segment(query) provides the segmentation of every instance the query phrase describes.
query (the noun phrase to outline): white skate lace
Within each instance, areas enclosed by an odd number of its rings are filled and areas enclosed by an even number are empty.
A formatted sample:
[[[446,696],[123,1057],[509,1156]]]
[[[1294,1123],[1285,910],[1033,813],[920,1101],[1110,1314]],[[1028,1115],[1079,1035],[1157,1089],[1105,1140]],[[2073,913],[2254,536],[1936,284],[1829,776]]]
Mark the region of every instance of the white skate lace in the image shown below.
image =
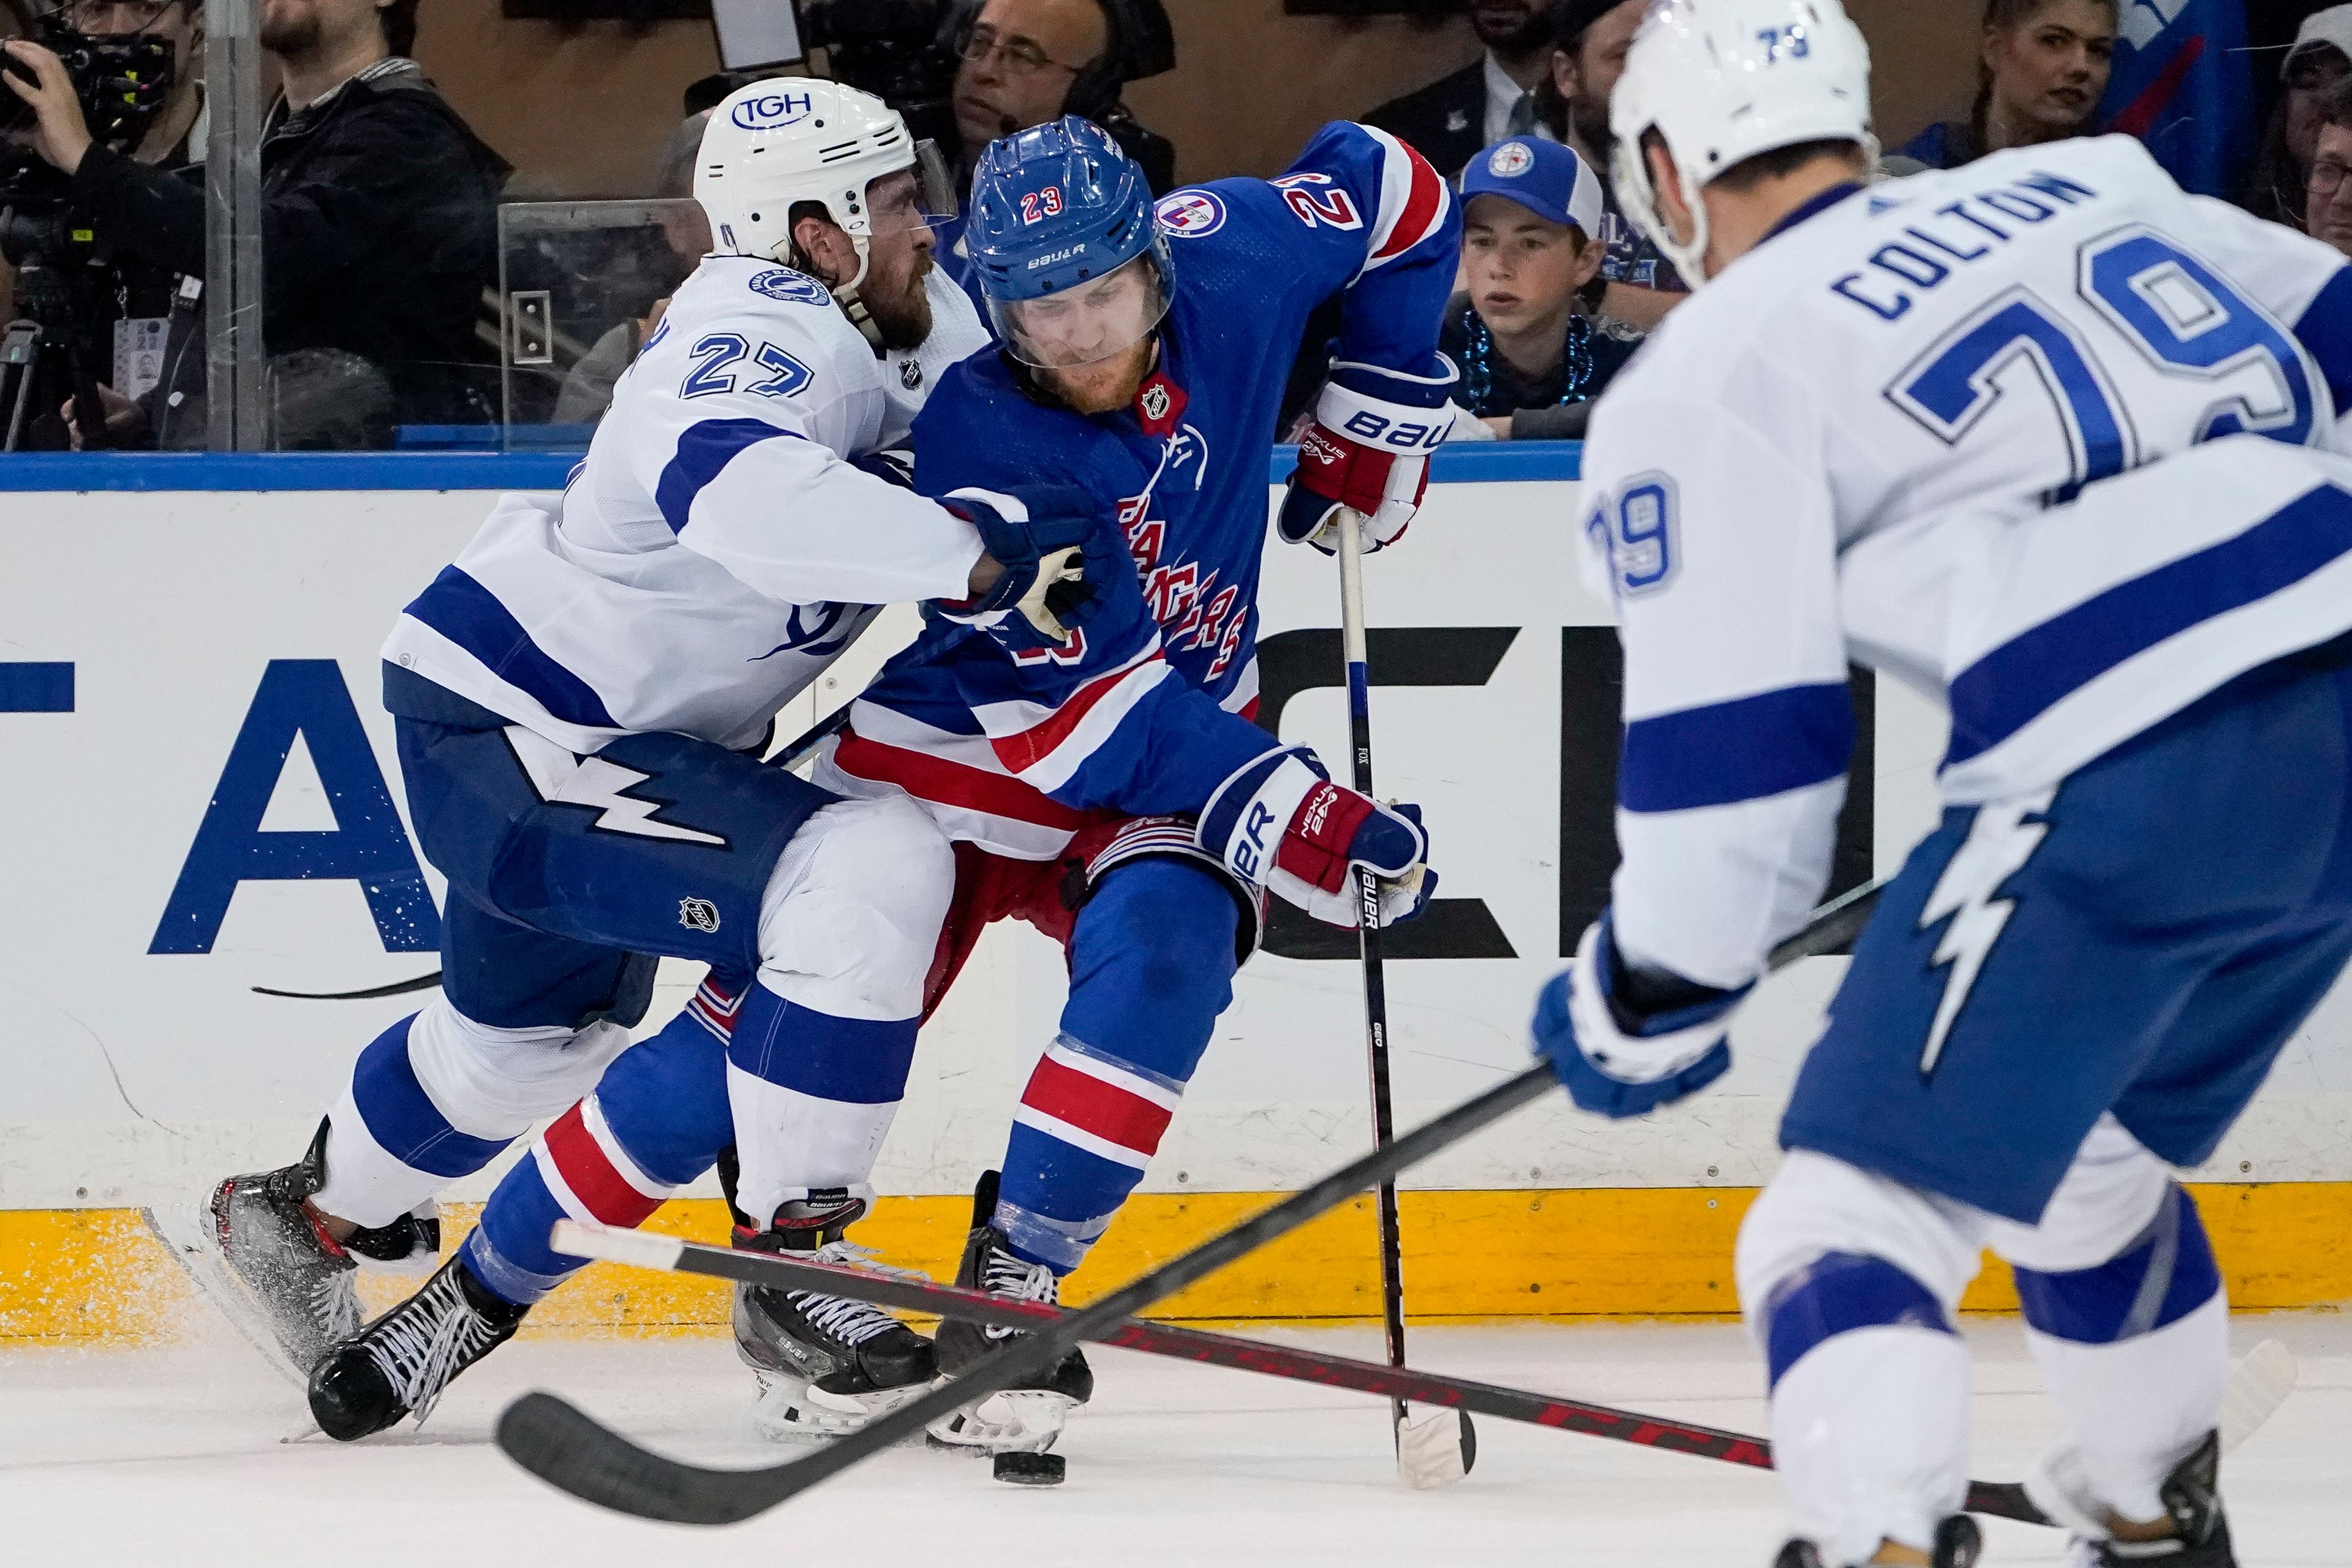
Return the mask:
[[[499,1341],[498,1330],[471,1308],[453,1269],[436,1277],[418,1295],[386,1317],[364,1342],[368,1353],[394,1387],[417,1424],[422,1425],[458,1371]]]
[[[1046,1265],[1027,1263],[1011,1253],[991,1247],[980,1275],[980,1288],[992,1295],[1051,1305],[1058,1305],[1058,1279]],[[1001,1340],[1019,1331],[1008,1327],[991,1325],[985,1331],[988,1339]]]
[[[340,1272],[314,1279],[310,1287],[312,1312],[328,1344],[338,1343],[356,1334],[363,1324],[362,1313],[351,1272]]]
[[[898,1324],[896,1320],[881,1309],[862,1300],[804,1290],[790,1290],[784,1295],[803,1315],[812,1327],[848,1346],[859,1345]],[[918,1271],[880,1265],[873,1249],[837,1239],[805,1256],[811,1261],[851,1267],[868,1272],[908,1278],[921,1278]]]

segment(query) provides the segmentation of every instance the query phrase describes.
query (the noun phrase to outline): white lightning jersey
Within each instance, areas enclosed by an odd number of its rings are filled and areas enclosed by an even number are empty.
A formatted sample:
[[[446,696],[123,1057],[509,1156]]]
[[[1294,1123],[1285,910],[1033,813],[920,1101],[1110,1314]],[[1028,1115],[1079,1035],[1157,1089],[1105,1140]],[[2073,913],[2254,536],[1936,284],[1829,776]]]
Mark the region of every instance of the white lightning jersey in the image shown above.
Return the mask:
[[[768,261],[709,256],[678,291],[657,331],[615,387],[612,406],[562,495],[506,495],[478,534],[399,619],[383,656],[583,755],[624,733],[673,731],[735,748],[756,742],[781,705],[814,680],[885,604],[963,595],[982,546],[972,526],[854,461],[900,444],[924,395],[950,364],[988,342],[968,298],[938,271],[929,279],[935,328],[920,352],[878,358],[816,280]]]
[[[2135,141],[2113,137],[2006,152],[1961,168],[1822,197],[1679,308],[1600,403],[1585,459],[1587,563],[1617,600],[1625,664],[1615,931],[1629,957],[1717,987],[1746,984],[1774,942],[1797,930],[1825,885],[1854,729],[1845,684],[1849,660],[1872,667],[1943,701],[1953,720],[1939,781],[1948,804],[1972,805],[2042,790],[2238,674],[2352,628],[2352,465],[2336,412],[2352,395],[2352,270],[2327,247],[2177,188]]]

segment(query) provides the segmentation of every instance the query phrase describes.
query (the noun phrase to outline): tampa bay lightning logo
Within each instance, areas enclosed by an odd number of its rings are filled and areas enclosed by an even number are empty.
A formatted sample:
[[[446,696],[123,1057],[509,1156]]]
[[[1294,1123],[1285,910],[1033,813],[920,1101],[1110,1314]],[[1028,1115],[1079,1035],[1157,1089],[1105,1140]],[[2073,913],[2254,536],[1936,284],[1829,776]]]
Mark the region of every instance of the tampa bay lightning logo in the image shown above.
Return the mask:
[[[1221,197],[1205,188],[1177,191],[1160,200],[1154,211],[1159,228],[1174,237],[1203,237],[1217,231],[1226,221],[1227,210]]]
[[[859,606],[833,603],[815,605],[795,605],[791,609],[786,626],[787,640],[748,662],[757,662],[789,650],[815,657],[835,653],[847,646],[857,628],[856,624]]]
[[[755,291],[780,301],[820,305],[830,304],[830,295],[823,284],[809,276],[790,268],[776,268],[756,275],[749,282],[749,287]]]

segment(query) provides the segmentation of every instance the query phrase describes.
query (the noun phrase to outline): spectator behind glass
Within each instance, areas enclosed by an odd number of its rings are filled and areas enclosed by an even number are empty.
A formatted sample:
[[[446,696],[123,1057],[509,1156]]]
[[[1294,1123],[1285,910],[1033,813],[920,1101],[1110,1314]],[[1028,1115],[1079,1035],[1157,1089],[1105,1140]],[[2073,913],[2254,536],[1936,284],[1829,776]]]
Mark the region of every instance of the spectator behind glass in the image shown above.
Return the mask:
[[[2352,79],[2340,82],[2322,98],[2315,110],[2315,149],[2308,179],[2306,217],[2308,233],[2352,258],[2352,178],[2347,178],[2352,168]]]
[[[1987,0],[1978,91],[1969,121],[1933,124],[1898,152],[1933,169],[1958,167],[1993,152],[2084,134],[2107,86],[2118,21],[2116,0]]]
[[[1127,64],[1145,50],[1141,40],[1121,37],[1122,29],[1161,30],[1166,20],[1157,0],[982,0],[954,29],[952,39],[959,61],[950,103],[957,127],[955,184],[961,200],[982,153],[992,141],[1076,113],[1100,124],[1141,168],[1152,192],[1162,195],[1175,185],[1173,144],[1142,127],[1118,97]],[[962,241],[965,216],[961,213],[934,226],[938,265],[971,295],[985,321],[988,313]],[[1114,26],[1114,10],[1134,20]]]
[[[130,154],[139,162],[200,184],[203,150],[189,143],[202,104],[204,29],[202,0],[74,0],[59,8],[68,26],[84,36],[104,39],[157,37],[171,44],[173,64],[171,94]],[[133,396],[154,384],[160,374],[178,273],[133,255],[116,255],[102,247],[84,281],[95,284],[87,340],[100,355],[99,378],[131,387]],[[0,321],[10,312],[9,268],[0,260]]]
[[[1604,250],[1600,275],[1605,285],[1602,313],[1643,332],[1653,330],[1687,293],[1673,266],[1625,216],[1614,194],[1611,160],[1615,143],[1610,126],[1609,104],[1634,34],[1646,9],[1646,0],[1559,0],[1551,15],[1555,41],[1548,79],[1538,95],[1538,112],[1553,138],[1571,147],[1601,178],[1603,204],[1600,237]]]
[[[1475,153],[1508,136],[1553,134],[1542,127],[1535,93],[1546,76],[1552,33],[1546,0],[1468,0],[1465,5],[1484,51],[1479,60],[1423,88],[1379,106],[1362,117],[1364,122],[1394,134],[1418,151],[1441,174],[1450,177],[1466,165]]]
[[[691,198],[695,166],[709,113],[708,110],[690,115],[677,128],[665,148],[653,195],[656,199],[681,203],[660,218],[664,246],[676,268],[667,281],[671,292],[694,270],[713,244],[707,213]],[[669,302],[668,290],[653,300],[643,318],[633,317],[612,327],[567,373],[552,416],[559,426],[598,422],[610,405],[614,385],[659,324]]]
[[[2322,121],[2322,109],[2335,88],[2352,77],[2352,5],[2336,5],[2306,16],[2282,63],[2281,74],[2285,89],[2267,124],[2244,205],[2254,216],[2296,227],[2304,226],[2305,193]]]
[[[404,53],[413,44],[418,0],[262,0],[259,42],[281,70],[282,92],[264,122],[262,167],[265,342],[273,370],[279,446],[388,441],[391,424],[483,423],[494,418],[486,350],[475,331],[483,293],[497,279],[496,203],[508,166],[470,132]],[[18,39],[4,47],[38,82],[17,91],[37,108],[40,155],[73,177],[73,204],[106,245],[184,274],[203,274],[205,197],[199,186],[92,144],[63,67],[48,50]],[[167,414],[171,445],[202,444],[202,352],[171,354],[181,377],[138,405],[113,392],[108,426],[126,440],[152,439]],[[355,429],[349,410],[375,384],[387,389],[389,416]]]
[[[1593,238],[1603,212],[1601,181],[1578,154],[1567,147],[1531,137],[1508,140],[1472,159],[1461,180],[1465,211],[1464,270],[1469,289],[1449,304],[1440,347],[1460,368],[1462,381],[1454,400],[1501,438],[1580,438],[1594,399],[1639,347],[1640,337],[1625,329],[1601,326],[1580,308],[1603,257]]]

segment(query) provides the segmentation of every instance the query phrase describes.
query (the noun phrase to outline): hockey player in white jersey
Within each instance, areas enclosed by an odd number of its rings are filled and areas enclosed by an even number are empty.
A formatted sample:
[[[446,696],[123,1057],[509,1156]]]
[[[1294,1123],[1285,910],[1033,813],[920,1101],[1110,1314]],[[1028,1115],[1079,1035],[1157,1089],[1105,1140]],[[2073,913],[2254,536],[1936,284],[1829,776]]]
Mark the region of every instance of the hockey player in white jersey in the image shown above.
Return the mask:
[[[740,1004],[747,1038],[782,1032],[857,1051],[912,1049],[932,940],[952,889],[951,857],[927,816],[904,802],[847,802],[760,762],[775,712],[832,662],[883,603],[946,598],[984,615],[1055,595],[1079,619],[1047,558],[1101,533],[1125,571],[1123,550],[1091,500],[1069,489],[918,498],[877,458],[900,439],[929,379],[986,340],[965,297],[932,269],[927,213],[952,210],[936,168],[879,100],[828,82],[759,83],[721,103],[704,139],[696,188],[719,238],[631,369],[563,494],[505,496],[475,541],[404,612],[385,647],[384,678],[415,832],[447,882],[442,996],[368,1045],[302,1161],[217,1185],[205,1216],[230,1284],[310,1378],[313,1414],[331,1436],[354,1438],[429,1405],[447,1379],[513,1331],[534,1279],[478,1237],[408,1301],[358,1334],[353,1255],[430,1258],[432,1195],[581,1097],[643,1016],[657,955],[699,960],[751,980]],[[766,1216],[811,1183],[791,1094],[747,1057],[730,1083],[744,1190]],[[811,1333],[854,1329],[884,1380],[929,1381],[929,1345],[880,1314],[844,1303],[794,1320]],[[630,1128],[595,1128],[625,1149]]]
[[[2352,948],[2352,470],[2338,415],[2352,389],[2352,272],[2325,246],[2177,189],[2137,142],[2118,137],[2042,145],[1872,187],[1866,47],[1835,0],[1661,0],[1643,24],[1612,107],[1627,208],[1699,288],[1601,402],[1584,465],[1589,557],[1617,602],[1624,655],[1624,725],[1613,901],[1538,1005],[1538,1045],[1586,1110],[1632,1117],[1689,1096],[1727,1070],[1730,1013],[1824,889],[1853,735],[1845,670],[1858,660],[1949,710],[1941,821],[1889,884],[1799,1079],[1780,1131],[1787,1160],[1743,1225],[1737,1267],[1743,1306],[1769,1370],[1775,1458],[1796,1527],[1780,1568],[1972,1562],[1979,1538],[1964,1514],[1969,1366],[1953,1312],[1986,1245],[2014,1264],[2028,1336],[2064,1428],[2029,1488],[2075,1536],[2074,1563],[2222,1568],[2234,1561],[2218,1490],[2217,1415],[2225,1380],[2226,1300],[2197,1207],[2169,1172],[2207,1159]]]

